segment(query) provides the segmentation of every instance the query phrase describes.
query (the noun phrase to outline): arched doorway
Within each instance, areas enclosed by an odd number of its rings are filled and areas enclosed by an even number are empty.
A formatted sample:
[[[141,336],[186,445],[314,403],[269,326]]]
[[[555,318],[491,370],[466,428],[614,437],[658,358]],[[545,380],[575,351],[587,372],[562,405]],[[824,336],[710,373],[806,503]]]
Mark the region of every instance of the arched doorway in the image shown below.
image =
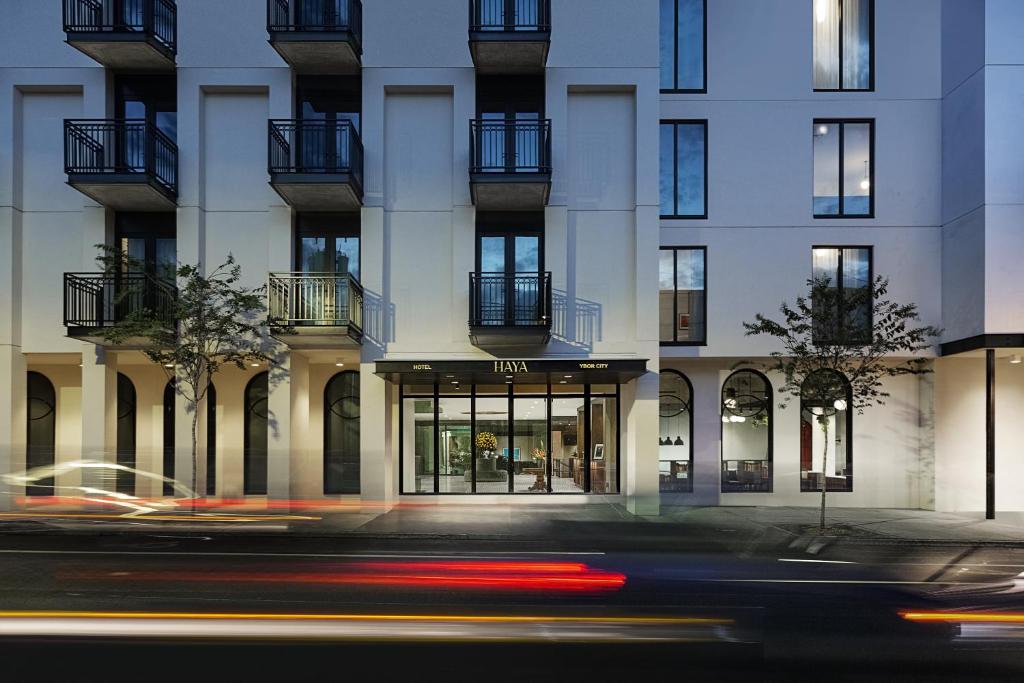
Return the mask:
[[[337,494],[360,493],[360,383],[359,372],[346,371],[337,374],[328,381],[324,393],[324,495]]]
[[[692,398],[693,394],[692,385],[686,376],[675,370],[667,369],[660,372],[659,429],[659,490],[664,493],[681,492],[692,492],[693,486]]]
[[[267,372],[262,372],[251,379],[246,386],[244,396],[244,456],[243,489],[245,495],[265,495],[267,491],[268,439],[268,412],[269,376]]]
[[[175,479],[175,396],[176,392],[174,379],[170,379],[165,386],[163,394],[163,476],[167,479]],[[173,486],[166,480],[163,484],[163,495],[168,496],[173,495]]]
[[[37,372],[29,371],[27,375],[27,438],[26,469],[31,470],[35,468],[54,466],[55,460],[56,395],[53,385],[47,377]],[[26,487],[26,495],[31,496],[54,495],[54,482],[52,477],[39,481],[38,485]]]
[[[116,433],[116,461],[118,465],[131,469],[131,471],[118,471],[116,482],[116,489],[119,494],[135,495],[136,439],[136,427],[137,407],[136,390],[131,380],[123,374],[117,373],[117,410]]]
[[[721,408],[722,430],[722,492],[770,492],[772,488],[771,468],[773,452],[772,397],[772,387],[766,376],[754,370],[740,369],[729,376],[723,386]]]
[[[216,412],[217,400],[216,388],[211,381],[207,391],[206,402],[206,427],[207,431],[206,438],[206,495],[211,496],[215,495],[216,489],[216,450],[217,428],[217,416]]]

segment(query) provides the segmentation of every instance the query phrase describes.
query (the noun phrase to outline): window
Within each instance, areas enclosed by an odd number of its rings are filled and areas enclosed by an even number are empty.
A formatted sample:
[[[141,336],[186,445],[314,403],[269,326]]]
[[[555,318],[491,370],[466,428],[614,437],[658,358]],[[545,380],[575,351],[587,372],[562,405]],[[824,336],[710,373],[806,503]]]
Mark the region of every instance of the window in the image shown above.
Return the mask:
[[[661,91],[706,93],[706,0],[661,0],[660,11],[660,39]]]
[[[135,489],[137,396],[135,388],[132,382],[125,374],[117,373],[117,390],[116,403],[117,407],[116,422],[116,464],[129,469],[125,470],[118,469],[116,479],[116,491],[121,494],[134,495]]]
[[[360,217],[358,213],[324,214],[299,214],[296,223],[296,270],[302,273],[319,274],[351,274],[358,282],[360,274]]]
[[[52,467],[55,463],[56,396],[53,385],[48,378],[40,373],[29,371],[27,375],[27,440],[26,469],[31,470],[42,467]],[[26,496],[54,495],[54,479],[50,477],[38,481],[36,485],[27,486],[25,492]]]
[[[662,121],[660,126],[659,157],[660,176],[659,183],[660,213],[662,218],[695,218],[702,219],[707,217],[707,188],[706,184],[707,166],[707,120],[680,120],[676,121]]]
[[[324,495],[360,493],[360,430],[359,426],[360,410],[360,380],[358,372],[346,371],[335,375],[327,384],[324,393]]]
[[[247,384],[244,394],[244,422],[243,489],[245,495],[267,495],[268,439],[268,416],[269,376],[267,372],[262,372],[253,377]]]
[[[844,376],[832,370],[820,370],[809,375],[801,387],[800,463],[801,491],[808,492],[821,491],[822,483],[826,483],[828,491],[852,491],[852,389]]]
[[[176,247],[176,214],[167,212],[118,212],[115,217],[115,243],[120,254],[127,259],[127,270],[142,269],[146,274],[172,284],[176,281],[177,258]]]
[[[659,262],[659,339],[663,345],[681,344],[697,346],[706,342],[705,247],[669,247],[660,249]]]
[[[814,22],[813,35],[813,84],[816,91],[869,91],[874,89],[873,41],[874,23],[874,0],[814,0],[813,7]]]
[[[659,489],[661,493],[689,492],[693,491],[692,394],[692,385],[684,375],[674,370],[663,370],[660,374],[659,427]]]
[[[477,235],[475,292],[471,295],[471,324],[502,326],[531,325],[546,319],[547,301],[543,275],[544,257],[544,213],[524,212],[501,214],[480,212],[477,221]]]
[[[216,411],[217,397],[215,385],[211,383],[208,388],[206,399],[206,427],[207,431],[206,452],[206,492],[208,496],[216,495],[216,452],[217,430],[217,415]]]
[[[738,370],[728,377],[723,387],[721,411],[722,429],[722,461],[721,484],[723,492],[768,492],[772,490],[771,469],[773,448],[772,403],[772,387],[767,378],[760,373],[752,370]]]
[[[813,336],[815,343],[837,343],[864,344],[870,342],[873,332],[872,298],[871,293],[873,276],[872,251],[871,247],[814,247],[812,251],[812,281],[824,285],[816,288],[812,308],[815,327]]]
[[[175,479],[175,398],[176,392],[175,379],[171,378],[166,384],[163,393],[163,476],[165,480],[162,485],[163,496],[171,496],[174,492],[173,484],[169,481]]]
[[[874,120],[835,120],[815,119],[813,126],[814,184],[813,191],[813,210],[815,218],[854,217],[869,218],[874,216],[874,165],[873,160],[874,138]]]

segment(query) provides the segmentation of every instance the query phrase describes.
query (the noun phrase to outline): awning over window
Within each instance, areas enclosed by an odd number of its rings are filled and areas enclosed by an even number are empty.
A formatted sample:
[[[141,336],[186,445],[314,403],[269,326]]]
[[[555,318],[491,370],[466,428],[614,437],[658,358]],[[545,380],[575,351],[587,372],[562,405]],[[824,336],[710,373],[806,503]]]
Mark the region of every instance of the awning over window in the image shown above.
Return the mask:
[[[393,383],[416,384],[429,384],[456,381],[467,384],[503,384],[511,380],[517,384],[558,384],[564,380],[573,384],[622,384],[641,376],[647,372],[647,359],[614,360],[588,359],[569,360],[559,359],[537,360],[525,359],[521,360],[411,361],[377,361],[375,374]]]

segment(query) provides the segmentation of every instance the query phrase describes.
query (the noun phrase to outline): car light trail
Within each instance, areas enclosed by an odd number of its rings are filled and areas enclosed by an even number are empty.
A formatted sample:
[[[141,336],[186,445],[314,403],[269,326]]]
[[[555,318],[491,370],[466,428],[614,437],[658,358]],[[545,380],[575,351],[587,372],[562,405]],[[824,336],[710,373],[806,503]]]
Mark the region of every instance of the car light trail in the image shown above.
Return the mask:
[[[975,612],[971,613],[945,612],[901,612],[900,616],[906,620],[921,623],[935,622],[958,623],[1001,623],[1024,624],[1024,613],[981,613]]]

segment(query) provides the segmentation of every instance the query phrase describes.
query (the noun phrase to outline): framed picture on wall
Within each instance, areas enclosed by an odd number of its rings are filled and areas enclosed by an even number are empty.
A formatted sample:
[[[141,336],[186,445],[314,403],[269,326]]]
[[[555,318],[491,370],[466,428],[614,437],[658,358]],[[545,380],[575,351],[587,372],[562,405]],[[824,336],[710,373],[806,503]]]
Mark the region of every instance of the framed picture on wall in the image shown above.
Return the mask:
[[[604,444],[595,444],[594,446],[593,461],[604,461],[605,448]]]

